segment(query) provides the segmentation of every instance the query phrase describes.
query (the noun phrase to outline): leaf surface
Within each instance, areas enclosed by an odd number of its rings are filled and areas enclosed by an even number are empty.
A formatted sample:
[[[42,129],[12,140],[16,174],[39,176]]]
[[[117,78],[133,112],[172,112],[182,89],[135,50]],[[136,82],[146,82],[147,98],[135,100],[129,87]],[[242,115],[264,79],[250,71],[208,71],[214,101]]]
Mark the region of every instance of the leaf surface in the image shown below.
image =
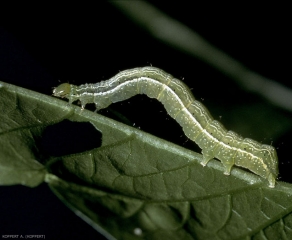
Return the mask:
[[[34,187],[45,181],[59,198],[78,215],[110,239],[201,239],[247,239],[251,237],[255,239],[291,239],[292,223],[291,215],[292,205],[292,192],[290,184],[278,182],[274,190],[268,187],[267,181],[253,174],[235,167],[230,176],[224,175],[222,164],[214,159],[205,167],[201,166],[201,155],[95,113],[69,105],[64,101],[4,83],[0,81],[0,107],[1,111],[0,134],[0,185],[22,184],[30,187]],[[66,119],[75,122],[90,122],[102,135],[102,143],[101,147],[82,152],[58,156],[50,156],[39,147],[45,129]]]

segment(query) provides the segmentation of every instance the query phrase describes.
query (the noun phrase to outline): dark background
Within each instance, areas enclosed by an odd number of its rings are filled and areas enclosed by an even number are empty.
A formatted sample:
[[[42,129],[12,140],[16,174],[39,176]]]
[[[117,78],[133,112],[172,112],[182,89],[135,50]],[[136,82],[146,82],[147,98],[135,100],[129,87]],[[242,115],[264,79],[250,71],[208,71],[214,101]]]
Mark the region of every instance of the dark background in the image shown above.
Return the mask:
[[[98,1],[95,5],[87,4],[72,4],[64,6],[44,4],[30,6],[26,4],[14,6],[6,9],[5,19],[0,26],[0,80],[49,95],[52,93],[52,88],[63,82],[75,84],[92,83],[110,78],[121,70],[150,65],[161,68],[179,79],[183,79],[192,90],[195,97],[205,104],[215,119],[222,121],[226,128],[268,144],[272,142],[277,149],[280,161],[280,176],[282,180],[291,182],[289,173],[290,167],[291,119],[292,114],[272,105],[264,99],[245,91],[225,75],[199,60],[168,45],[152,37],[143,29],[127,18],[116,8],[107,1]],[[201,5],[192,3],[158,3],[152,1],[158,8],[198,33],[211,43],[259,74],[292,88],[291,73],[291,16],[287,6],[263,5],[259,6],[238,4],[230,5]],[[45,234],[47,239],[92,239],[101,238],[99,234],[63,205],[45,184],[33,189],[20,186],[0,187],[0,234]],[[102,110],[102,114],[121,120],[112,113],[117,110],[128,120],[125,122],[155,135],[197,151],[196,146],[186,139],[179,125],[168,116],[160,103],[145,96],[137,96],[129,100],[111,106],[112,111]],[[261,130],[259,124],[267,125],[266,131]],[[87,143],[85,138],[75,144]],[[245,109],[240,116],[237,109]],[[271,131],[274,126],[280,131]],[[266,116],[260,116],[261,112],[265,112]],[[87,106],[93,110],[94,106]]]

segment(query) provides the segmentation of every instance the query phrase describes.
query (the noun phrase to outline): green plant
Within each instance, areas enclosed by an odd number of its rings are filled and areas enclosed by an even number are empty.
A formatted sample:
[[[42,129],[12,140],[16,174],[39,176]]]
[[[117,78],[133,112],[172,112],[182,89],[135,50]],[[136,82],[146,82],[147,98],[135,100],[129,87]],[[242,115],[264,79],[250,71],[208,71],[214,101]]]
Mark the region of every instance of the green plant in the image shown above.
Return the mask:
[[[278,182],[274,189],[269,188],[263,179],[253,174],[237,168],[232,169],[231,176],[224,176],[222,164],[214,159],[205,167],[201,166],[202,157],[201,155],[107,118],[54,98],[4,83],[0,82],[1,131],[0,136],[0,185],[20,184],[34,188],[45,181],[56,195],[77,214],[98,230],[109,233],[118,239],[160,239],[164,238],[175,239],[240,239],[252,237],[259,239],[271,239],[290,238],[291,232],[292,189],[290,184]],[[102,135],[102,147],[80,153],[56,157],[43,154],[37,146],[45,129],[65,119],[76,122],[90,122]]]

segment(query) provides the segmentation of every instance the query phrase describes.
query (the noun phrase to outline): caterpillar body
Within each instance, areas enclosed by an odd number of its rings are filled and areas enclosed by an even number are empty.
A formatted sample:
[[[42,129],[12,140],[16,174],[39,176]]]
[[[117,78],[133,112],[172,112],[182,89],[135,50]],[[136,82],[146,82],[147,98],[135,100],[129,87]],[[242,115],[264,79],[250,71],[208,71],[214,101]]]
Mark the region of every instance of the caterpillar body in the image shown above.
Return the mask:
[[[190,90],[183,82],[173,77],[169,74],[160,69],[153,67],[144,67],[126,70],[119,73],[110,79],[94,84],[86,84],[77,86],[64,83],[60,85],[53,90],[53,95],[55,96],[69,99],[69,103],[80,100],[83,109],[87,103],[95,103],[97,110],[108,107],[112,103],[122,101],[132,97],[137,94],[145,94],[151,98],[155,98],[161,102],[170,116],[176,120],[181,126],[186,136],[193,141],[197,143],[202,150],[203,158],[202,165],[204,166],[213,158],[219,159],[222,163],[225,169],[224,174],[229,175],[233,164],[248,169],[254,173],[268,180],[270,187],[274,187],[278,172],[278,160],[275,148],[269,145],[262,144],[249,138],[243,138],[234,132],[226,130],[222,124],[214,120],[204,105],[195,99]]]

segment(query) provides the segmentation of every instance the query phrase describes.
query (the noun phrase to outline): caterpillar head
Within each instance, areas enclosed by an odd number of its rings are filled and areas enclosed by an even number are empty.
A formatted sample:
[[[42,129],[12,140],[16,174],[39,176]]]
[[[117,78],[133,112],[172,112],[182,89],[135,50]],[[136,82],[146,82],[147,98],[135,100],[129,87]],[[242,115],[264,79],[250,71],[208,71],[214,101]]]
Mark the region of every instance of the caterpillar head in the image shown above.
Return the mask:
[[[64,98],[68,98],[69,93],[70,95],[71,89],[71,85],[67,83],[62,83],[64,84],[60,84],[58,87],[54,88],[53,92],[53,96]]]

